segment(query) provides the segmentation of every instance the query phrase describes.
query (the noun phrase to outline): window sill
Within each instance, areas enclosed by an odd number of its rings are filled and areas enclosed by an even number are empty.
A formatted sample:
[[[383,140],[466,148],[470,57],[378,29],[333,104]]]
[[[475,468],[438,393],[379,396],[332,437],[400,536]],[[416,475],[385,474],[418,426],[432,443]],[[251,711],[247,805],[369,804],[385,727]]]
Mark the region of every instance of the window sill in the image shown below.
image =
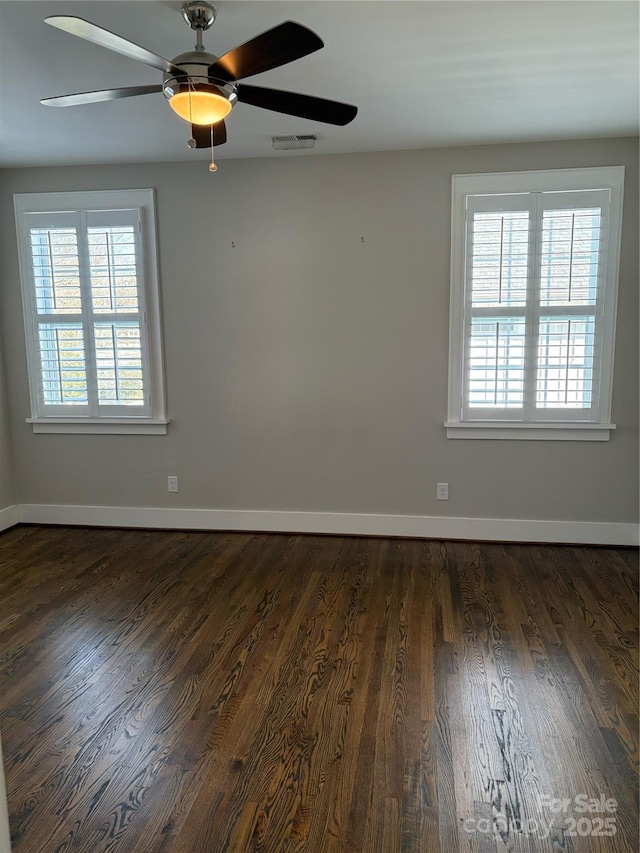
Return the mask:
[[[609,441],[611,430],[616,428],[614,424],[554,422],[542,423],[527,423],[502,421],[454,422],[447,421],[445,425],[447,432],[447,438],[452,439],[548,440],[577,441]]]
[[[169,420],[165,419],[131,418],[102,418],[98,419],[84,418],[55,418],[28,418],[26,422],[32,424],[33,432],[37,434],[49,433],[64,434],[117,434],[140,435],[167,435],[167,427]]]

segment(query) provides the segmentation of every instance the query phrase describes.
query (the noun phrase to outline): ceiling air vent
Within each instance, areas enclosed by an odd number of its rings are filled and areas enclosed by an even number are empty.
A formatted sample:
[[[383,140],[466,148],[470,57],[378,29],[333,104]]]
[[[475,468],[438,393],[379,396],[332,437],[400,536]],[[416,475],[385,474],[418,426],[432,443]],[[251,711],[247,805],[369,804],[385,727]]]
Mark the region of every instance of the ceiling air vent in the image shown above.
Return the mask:
[[[281,150],[313,148],[318,137],[314,134],[306,135],[294,135],[278,136],[272,137],[272,145],[275,150]]]

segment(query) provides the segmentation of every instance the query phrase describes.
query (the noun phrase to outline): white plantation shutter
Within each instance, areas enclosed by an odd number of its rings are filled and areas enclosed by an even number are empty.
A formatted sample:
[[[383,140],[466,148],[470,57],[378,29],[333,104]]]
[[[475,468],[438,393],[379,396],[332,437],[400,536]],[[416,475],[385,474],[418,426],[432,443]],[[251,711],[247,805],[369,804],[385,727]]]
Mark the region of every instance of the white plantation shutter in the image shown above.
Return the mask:
[[[92,322],[98,405],[102,410],[130,407],[143,412],[148,406],[145,377],[147,361],[141,328],[144,318],[144,289],[139,286],[141,275],[140,219],[139,211],[87,212],[87,243],[90,279]]]
[[[599,372],[597,368],[597,349],[602,335],[601,322],[604,317],[604,275],[607,248],[603,238],[607,225],[609,205],[609,191],[562,193],[544,193],[541,197],[540,275],[536,389],[535,407],[546,412],[558,409],[597,421],[599,416]]]
[[[558,192],[471,196],[467,199],[463,417],[467,420],[499,419],[528,421],[557,419],[598,420],[598,372],[594,367],[601,330],[604,263],[607,255],[602,236],[608,213],[609,191],[591,192]]]
[[[158,419],[164,415],[158,365],[152,373],[152,353],[159,363],[159,341],[151,348],[148,325],[143,208],[78,209],[63,211],[21,211],[16,209],[21,242],[21,262],[33,403],[33,421],[44,418],[93,420],[104,419]],[[23,205],[29,202],[29,196],[17,197]],[[74,198],[91,194],[72,194]]]
[[[82,416],[149,414],[149,396],[145,391],[146,357],[141,329],[144,313],[144,290],[140,285],[142,273],[140,210],[116,210],[61,213],[29,213],[24,215],[29,235],[29,250],[40,354],[40,408],[47,415],[67,414]]]
[[[86,408],[88,404],[88,393],[84,334],[83,327],[76,323],[45,323],[39,322],[38,329],[40,356],[40,365],[42,373],[42,401],[44,406],[82,406]]]
[[[623,169],[616,167],[597,169],[539,173],[513,173],[454,177],[449,406],[448,428],[462,424],[531,425],[574,424],[607,424],[610,412],[617,277],[621,221]],[[486,189],[501,185],[513,191],[492,193]],[[468,431],[450,437],[472,437]],[[500,437],[491,432],[477,437]]]
[[[522,410],[524,400],[526,311],[530,268],[530,236],[533,213],[529,198],[518,196],[470,198],[468,215],[467,262],[465,375],[466,379],[465,409],[472,416],[513,417],[513,411]]]
[[[37,340],[41,380],[40,397],[42,405],[49,407],[71,407],[84,413],[88,406],[88,391],[81,295],[78,229],[77,217],[72,214],[58,213],[45,219],[37,215],[30,217],[29,240],[33,294],[37,317]]]
[[[85,415],[89,413],[89,398],[86,339],[82,313],[81,262],[80,258],[81,244],[79,219],[75,213],[57,213],[53,214],[31,214],[26,217],[28,232],[28,246],[37,326],[36,333],[40,370],[39,405],[51,413],[71,410],[73,414]]]

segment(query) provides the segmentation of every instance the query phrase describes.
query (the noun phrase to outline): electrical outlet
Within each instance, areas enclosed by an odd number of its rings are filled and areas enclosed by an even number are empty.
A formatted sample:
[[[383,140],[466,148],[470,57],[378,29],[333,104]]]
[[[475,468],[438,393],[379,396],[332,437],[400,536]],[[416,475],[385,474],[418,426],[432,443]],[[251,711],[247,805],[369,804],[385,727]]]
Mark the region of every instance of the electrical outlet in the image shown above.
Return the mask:
[[[167,476],[167,484],[168,492],[175,493],[179,492],[178,481],[178,476]]]
[[[449,500],[449,483],[437,483],[437,500]]]

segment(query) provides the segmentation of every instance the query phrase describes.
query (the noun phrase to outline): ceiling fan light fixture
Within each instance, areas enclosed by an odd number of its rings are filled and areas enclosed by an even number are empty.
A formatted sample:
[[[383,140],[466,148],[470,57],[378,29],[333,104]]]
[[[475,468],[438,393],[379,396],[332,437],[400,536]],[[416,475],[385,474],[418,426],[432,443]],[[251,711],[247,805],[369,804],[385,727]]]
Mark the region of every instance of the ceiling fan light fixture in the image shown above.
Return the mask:
[[[204,76],[196,76],[191,75],[180,78],[172,77],[165,78],[163,85],[163,91],[171,107],[179,117],[190,124],[206,126],[218,123],[228,115],[237,101],[237,87],[231,83]]]
[[[205,91],[183,91],[172,95],[169,100],[169,104],[179,117],[190,123],[200,125],[212,125],[224,119],[231,111],[232,105],[226,97],[216,93]]]

